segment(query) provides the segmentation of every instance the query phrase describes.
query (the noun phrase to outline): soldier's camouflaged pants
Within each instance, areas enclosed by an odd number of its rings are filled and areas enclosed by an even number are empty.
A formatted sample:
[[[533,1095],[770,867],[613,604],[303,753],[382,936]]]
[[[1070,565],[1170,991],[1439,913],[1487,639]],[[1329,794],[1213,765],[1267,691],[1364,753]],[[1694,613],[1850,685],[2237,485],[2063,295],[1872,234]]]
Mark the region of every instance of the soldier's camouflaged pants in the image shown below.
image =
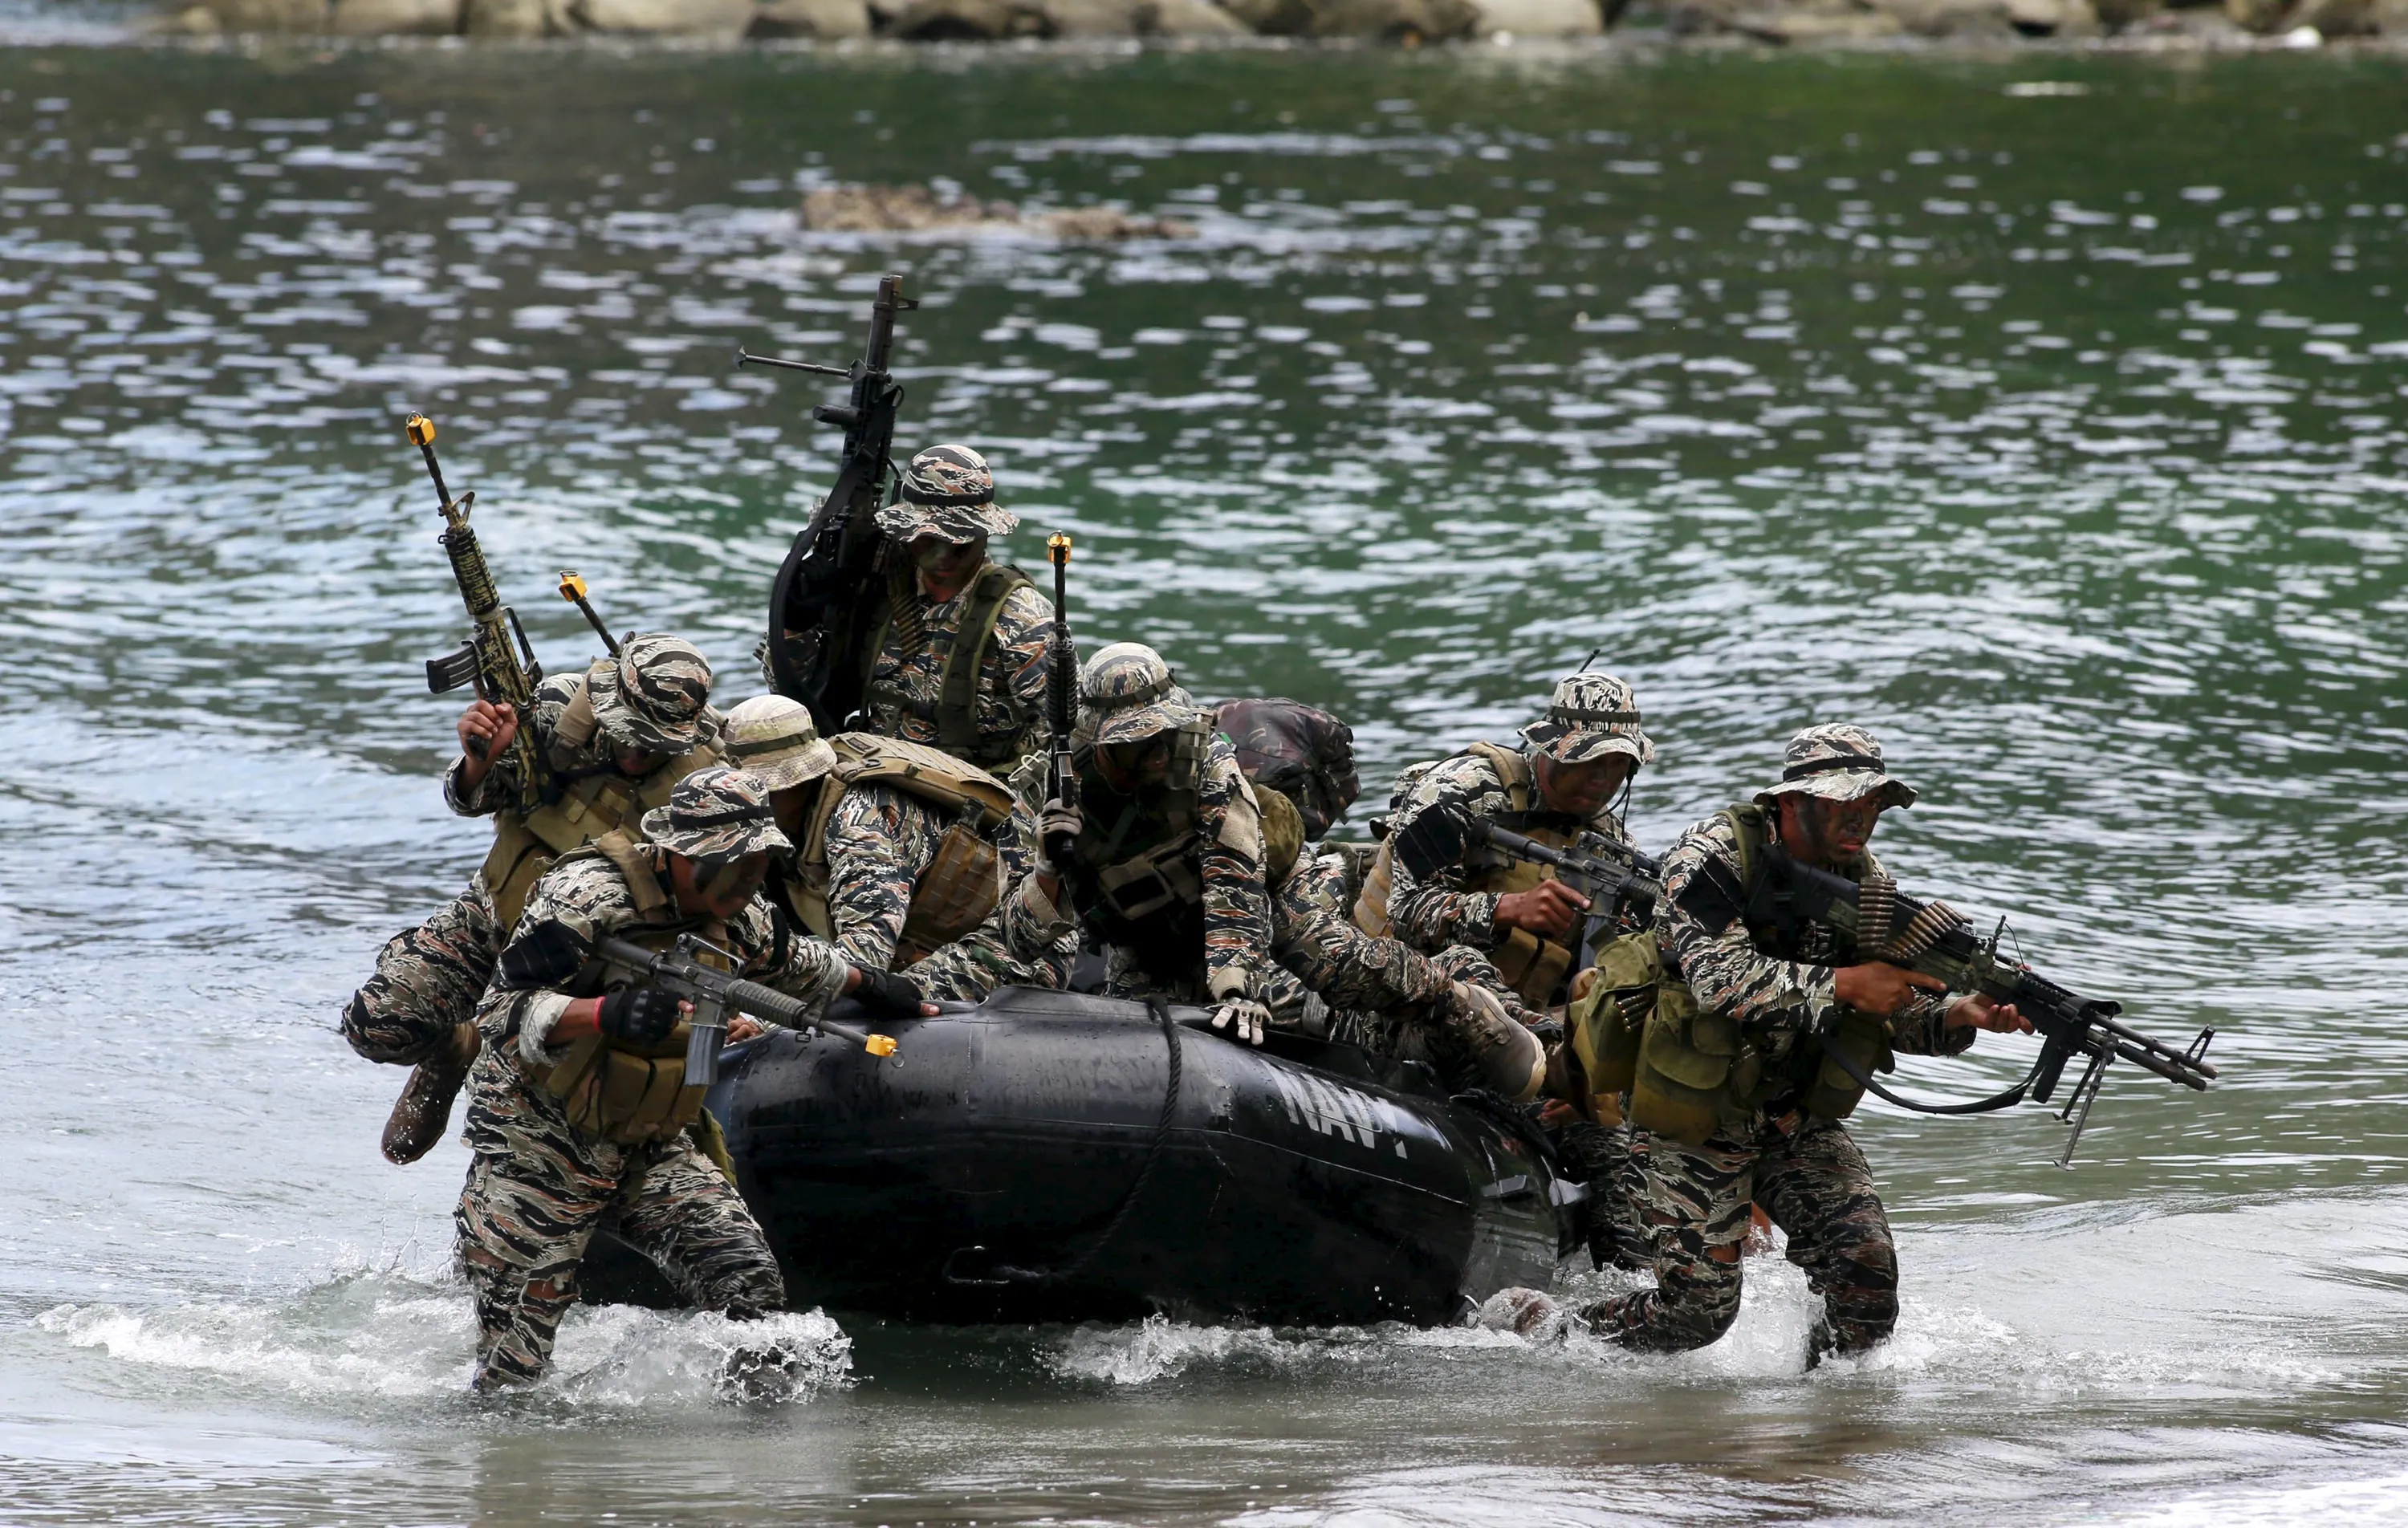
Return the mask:
[[[365,1058],[379,1063],[413,1065],[435,1052],[461,1023],[473,1021],[508,934],[480,883],[474,883],[419,926],[394,936],[380,950],[374,972],[345,1009],[341,1026],[346,1040]]]
[[[1742,1304],[1742,1244],[1749,1232],[1751,1201],[1787,1235],[1787,1258],[1805,1271],[1825,1304],[1828,1341],[1839,1353],[1862,1351],[1888,1336],[1896,1321],[1898,1269],[1892,1235],[1864,1158],[1842,1124],[1808,1121],[1790,1133],[1759,1121],[1719,1132],[1698,1149],[1642,1131],[1632,1132],[1630,1179],[1639,1217],[1652,1236],[1657,1288],[1608,1299],[1581,1313],[1598,1335],[1636,1349],[1675,1352],[1711,1345],[1729,1328]]]
[[[455,1214],[460,1271],[473,1288],[480,1335],[476,1387],[480,1391],[538,1378],[547,1366],[559,1323],[577,1297],[578,1270],[593,1233],[605,1224],[655,1264],[689,1304],[752,1320],[783,1306],[783,1279],[761,1229],[731,1184],[685,1135],[652,1151],[649,1164],[620,1178],[598,1178],[538,1141],[526,1141],[511,1155],[475,1155]]]
[[[1456,1026],[1448,1023],[1441,1004],[1433,1003],[1380,1011],[1342,1010],[1330,1016],[1328,1038],[1379,1054],[1428,1063],[1451,1091],[1483,1087],[1479,1059]],[[1453,946],[1424,958],[1448,979],[1484,987],[1505,999],[1509,1014],[1522,1012],[1520,1002],[1484,954],[1466,946]]]
[[[1637,1271],[1653,1265],[1650,1240],[1637,1212],[1630,1153],[1633,1130],[1627,1125],[1602,1126],[1583,1119],[1564,1124],[1553,1132],[1557,1152],[1567,1167],[1589,1191],[1583,1216],[1584,1238],[1595,1267],[1617,1266]]]

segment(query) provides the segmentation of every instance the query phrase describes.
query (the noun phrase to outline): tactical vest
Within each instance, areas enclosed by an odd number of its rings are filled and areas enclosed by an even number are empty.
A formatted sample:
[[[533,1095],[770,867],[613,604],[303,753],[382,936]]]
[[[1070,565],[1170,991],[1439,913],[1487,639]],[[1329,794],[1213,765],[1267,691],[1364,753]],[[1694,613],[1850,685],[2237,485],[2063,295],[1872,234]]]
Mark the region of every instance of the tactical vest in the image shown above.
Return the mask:
[[[799,874],[784,881],[786,905],[805,929],[825,941],[837,937],[828,904],[831,875],[827,843],[828,823],[844,792],[857,785],[882,784],[953,815],[934,856],[917,878],[891,968],[898,970],[978,928],[1001,902],[1005,870],[993,835],[1010,819],[1015,797],[1003,780],[935,748],[858,732],[829,738],[838,764],[824,779],[809,814],[796,857]]]
[[[678,780],[720,759],[716,746],[707,743],[667,761],[639,779],[630,779],[608,768],[575,776],[552,798],[523,816],[510,808],[495,813],[494,842],[479,875],[506,931],[515,927],[528,892],[558,858],[622,827],[633,832],[643,812],[664,806]],[[565,774],[597,731],[588,681],[583,678],[554,728],[548,764]]]
[[[1575,957],[1571,948],[1515,927],[1495,945],[1490,959],[1505,981],[1529,1006],[1542,1010],[1551,1005]],[[1354,907],[1354,921],[1365,932],[1384,937],[1394,935],[1388,907],[1393,892],[1393,833],[1377,850]],[[1478,741],[1463,751],[1488,761],[1505,786],[1509,812],[1519,816],[1531,812],[1536,797],[1531,764],[1524,753],[1493,743]],[[1470,876],[1462,889],[1469,893],[1508,894],[1526,892],[1555,875],[1554,868],[1520,861]],[[1533,840],[1553,847],[1568,847],[1577,834],[1536,825],[1518,829]],[[1398,795],[1404,793],[1411,778],[1399,779]]]
[[[896,601],[917,597],[916,577],[905,564],[880,607],[864,650],[863,693],[867,700],[898,707],[937,729],[937,748],[983,767],[1014,763],[1019,756],[1015,744],[1021,730],[1016,723],[1005,738],[991,740],[982,735],[977,723],[979,679],[1006,601],[1015,590],[1032,584],[1025,574],[1010,564],[988,563],[974,575],[965,593],[962,617],[939,679],[939,696],[933,707],[894,686],[871,682],[893,624]],[[1018,703],[1008,688],[998,688],[997,697],[1018,718]]]
[[[1200,785],[1214,727],[1209,717],[1200,715],[1177,730],[1166,783],[1139,796],[1119,793],[1088,768],[1091,754],[1081,756],[1082,828],[1063,874],[1083,921],[1100,939],[1129,950],[1147,972],[1163,982],[1175,982],[1195,969],[1203,959]]]
[[[571,1126],[581,1134],[619,1146],[637,1146],[673,1137],[696,1121],[708,1089],[685,1084],[683,1065],[692,1026],[682,1021],[664,1039],[647,1044],[592,1035],[575,1041],[556,1062],[532,1069],[535,1082],[560,1104]],[[615,831],[563,856],[564,862],[580,856],[609,859],[624,875],[638,919],[614,935],[649,950],[666,951],[683,933],[695,933],[706,945],[724,949],[727,935],[723,922],[680,917],[669,893],[630,835]],[[603,996],[610,990],[607,966],[592,961],[560,990],[577,997]],[[712,949],[698,953],[698,961],[725,971],[733,967]]]
[[[1866,1075],[1892,1066],[1891,1024],[1885,1018],[1845,1008],[1837,1010],[1830,1032],[1818,1038],[1801,1037],[1789,1056],[1769,1065],[1732,1017],[1702,1007],[1678,974],[1665,967],[1653,932],[1615,939],[1599,956],[1599,980],[1571,1015],[1572,1041],[1598,1093],[1627,1086],[1631,1094],[1629,1120],[1641,1127],[1696,1147],[1717,1128],[1802,1087],[1801,1107],[1812,1118],[1835,1121],[1854,1113],[1864,1088],[1830,1056],[1837,1050]],[[1772,824],[1769,810],[1748,803],[1723,810],[1739,842],[1742,906],[1754,894]],[[1858,879],[1861,868],[1842,872]]]

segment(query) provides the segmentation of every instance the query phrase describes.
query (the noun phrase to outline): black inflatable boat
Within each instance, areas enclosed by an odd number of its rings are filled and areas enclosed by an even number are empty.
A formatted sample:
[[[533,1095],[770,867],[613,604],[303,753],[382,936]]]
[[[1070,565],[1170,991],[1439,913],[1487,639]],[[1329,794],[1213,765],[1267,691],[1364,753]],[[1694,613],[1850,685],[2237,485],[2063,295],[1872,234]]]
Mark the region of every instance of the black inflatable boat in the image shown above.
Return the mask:
[[[740,1187],[782,1262],[793,1303],[945,1321],[1125,1319],[1152,1312],[1294,1323],[1446,1322],[1504,1286],[1548,1286],[1559,1255],[1574,1246],[1578,1185],[1558,1177],[1545,1145],[1518,1112],[1484,1094],[1450,1099],[1426,1068],[1284,1033],[1256,1050],[1214,1035],[1202,1011],[1015,988],[931,1019],[886,1026],[903,1043],[886,1061],[830,1037],[784,1031],[730,1051],[710,1107],[724,1123]],[[587,1264],[589,1299],[667,1294],[623,1248],[597,1245]]]

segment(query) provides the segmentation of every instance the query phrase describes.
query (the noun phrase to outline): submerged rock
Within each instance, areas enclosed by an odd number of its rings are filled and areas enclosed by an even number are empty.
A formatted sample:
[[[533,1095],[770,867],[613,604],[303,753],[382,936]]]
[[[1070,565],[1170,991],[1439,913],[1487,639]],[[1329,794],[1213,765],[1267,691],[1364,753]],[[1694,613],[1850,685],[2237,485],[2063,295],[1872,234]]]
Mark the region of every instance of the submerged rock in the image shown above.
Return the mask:
[[[1483,36],[1504,35],[1537,37],[1593,36],[1603,32],[1607,21],[1595,0],[1474,0],[1478,17],[1476,31]]]
[[[869,36],[872,29],[872,15],[865,0],[768,0],[755,8],[748,36],[760,38],[798,38],[837,39]]]
[[[1197,235],[1193,225],[1169,220],[1144,218],[1103,207],[1063,209],[1025,214],[1010,202],[962,195],[941,197],[925,186],[863,185],[824,188],[806,194],[801,213],[804,227],[818,232],[886,233],[1034,234],[1068,241],[1096,242],[1142,237],[1186,238]]]

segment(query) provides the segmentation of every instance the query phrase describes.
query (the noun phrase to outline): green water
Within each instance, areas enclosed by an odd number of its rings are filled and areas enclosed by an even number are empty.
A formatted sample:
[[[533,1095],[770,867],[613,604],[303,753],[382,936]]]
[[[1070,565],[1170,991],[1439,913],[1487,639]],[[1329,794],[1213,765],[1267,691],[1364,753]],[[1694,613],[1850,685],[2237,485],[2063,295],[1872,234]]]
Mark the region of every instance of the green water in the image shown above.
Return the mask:
[[[2407,1372],[2401,933],[2408,64],[2398,59],[1405,52],[741,54],[425,49],[203,53],[69,48],[0,53],[0,600],[17,657],[14,747],[0,779],[0,1521],[1236,1521],[1249,1524],[1853,1519],[2270,1522],[2408,1518],[2398,1424]],[[2010,914],[2027,956],[2170,1038],[2213,1023],[2226,1081],[2202,1099],[2133,1075],[2113,1080],[2071,1174],[2045,1113],[1931,1122],[1870,1107],[1856,1123],[1901,1234],[1907,1320],[1874,1359],[1800,1372],[1811,1299],[1793,1269],[1756,1263],[1739,1328],[1707,1353],[1663,1361],[1471,1334],[1143,1327],[930,1333],[847,1318],[853,1383],[767,1414],[708,1402],[709,1323],[622,1310],[571,1323],[559,1382],[520,1407],[466,1403],[467,1300],[444,1274],[461,1150],[392,1170],[373,1139],[397,1076],[352,1059],[331,1024],[380,940],[450,894],[481,850],[434,789],[450,710],[418,680],[461,623],[400,415],[429,410],[505,583],[550,662],[581,662],[591,639],[547,587],[575,565],[614,621],[695,635],[741,698],[771,571],[830,468],[805,381],[733,371],[734,348],[843,361],[880,271],[907,278],[905,445],[967,439],[995,457],[1025,564],[1053,528],[1077,536],[1082,639],[1153,641],[1202,693],[1294,693],[1354,723],[1375,808],[1398,765],[1518,725],[1588,652],[1634,681],[1661,753],[1632,807],[1649,847],[1769,777],[1787,732],[1816,719],[1870,723],[1925,803],[1883,831],[1892,868],[1985,920]],[[1197,236],[1102,246],[824,236],[796,226],[804,190],[853,180],[941,181],[1043,207],[1107,202],[1192,222]],[[1994,1039],[1966,1064],[1909,1064],[1924,1090],[2003,1085],[2029,1051]]]

